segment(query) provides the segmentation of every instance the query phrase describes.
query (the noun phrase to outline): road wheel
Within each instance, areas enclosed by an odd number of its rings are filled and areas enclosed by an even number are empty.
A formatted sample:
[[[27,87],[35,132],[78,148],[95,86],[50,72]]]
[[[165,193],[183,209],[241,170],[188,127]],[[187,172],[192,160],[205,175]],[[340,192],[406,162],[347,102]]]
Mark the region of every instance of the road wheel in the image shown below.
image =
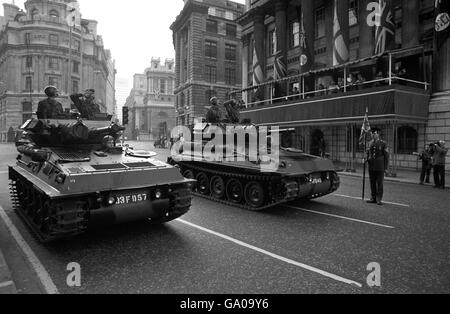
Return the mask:
[[[217,199],[222,199],[225,195],[226,189],[224,180],[219,176],[214,176],[211,180],[211,187],[210,185],[211,192],[213,197]]]
[[[196,178],[197,182],[197,191],[203,195],[209,195],[210,188],[209,179],[206,173],[202,172],[198,174]]]
[[[187,179],[195,179],[195,176],[193,171],[191,170],[185,170],[183,173],[183,177]],[[195,184],[193,183],[189,183],[188,186],[192,191],[195,190]]]
[[[261,183],[255,182],[251,182],[249,183],[248,183],[245,189],[245,197],[247,205],[251,207],[252,208],[257,209],[263,205],[264,203],[265,197],[265,193],[263,187]]]
[[[244,195],[244,190],[242,185],[240,181],[236,179],[230,179],[227,184],[226,190],[227,198],[229,201],[234,203],[239,204],[242,202]]]

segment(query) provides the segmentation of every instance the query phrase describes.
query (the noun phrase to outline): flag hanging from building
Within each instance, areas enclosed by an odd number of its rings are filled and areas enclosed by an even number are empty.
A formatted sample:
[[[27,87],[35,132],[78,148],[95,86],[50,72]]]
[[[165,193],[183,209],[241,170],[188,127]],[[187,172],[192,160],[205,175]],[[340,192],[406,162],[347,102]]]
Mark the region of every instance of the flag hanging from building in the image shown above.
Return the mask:
[[[376,12],[376,16],[375,47],[375,54],[380,54],[395,47],[395,26],[394,15],[393,11],[392,0],[379,0]]]
[[[253,86],[255,86],[259,85],[263,82],[264,78],[263,75],[262,68],[259,62],[257,52],[255,46],[253,53]]]
[[[369,134],[371,131],[371,127],[369,122],[368,109],[366,109],[366,113],[364,119],[361,131],[361,133],[359,141],[360,144],[364,144],[365,142],[364,140],[367,134]]]
[[[349,61],[349,51],[346,43],[344,37],[339,20],[338,7],[338,0],[334,0],[334,11],[333,34],[333,66],[340,65]],[[343,17],[348,19],[348,16]]]
[[[300,25],[300,64],[302,71],[302,72],[306,72],[303,70],[311,68],[310,67],[310,62],[312,59],[309,53],[309,49],[307,35],[305,29],[304,18],[303,13],[303,9],[301,9],[301,15],[300,13],[301,18]]]
[[[436,16],[435,23],[436,41],[437,49],[439,50],[445,42],[450,36],[450,0],[435,0],[435,8]]]
[[[278,51],[275,56],[274,65],[274,79],[277,80],[284,78],[287,75],[286,66],[283,61],[283,56],[282,51]]]

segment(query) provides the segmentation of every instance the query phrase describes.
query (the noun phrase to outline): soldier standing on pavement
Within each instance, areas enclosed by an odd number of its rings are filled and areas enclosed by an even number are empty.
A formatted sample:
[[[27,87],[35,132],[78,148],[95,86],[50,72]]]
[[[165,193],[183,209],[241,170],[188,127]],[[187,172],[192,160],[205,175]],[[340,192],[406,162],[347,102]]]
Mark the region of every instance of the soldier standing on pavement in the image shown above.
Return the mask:
[[[371,187],[371,200],[367,202],[373,204],[383,205],[382,201],[383,197],[384,189],[383,185],[384,185],[385,172],[387,171],[389,163],[389,154],[387,150],[387,143],[381,140],[380,135],[380,130],[374,129],[372,132],[373,140],[367,153],[367,159],[369,166],[369,172]]]
[[[37,114],[38,119],[43,119],[41,120],[50,119],[54,119],[59,115],[63,114],[63,108],[61,104],[55,98],[59,96],[57,88],[53,86],[49,86],[45,88],[44,92],[48,98],[38,103],[38,107]]]

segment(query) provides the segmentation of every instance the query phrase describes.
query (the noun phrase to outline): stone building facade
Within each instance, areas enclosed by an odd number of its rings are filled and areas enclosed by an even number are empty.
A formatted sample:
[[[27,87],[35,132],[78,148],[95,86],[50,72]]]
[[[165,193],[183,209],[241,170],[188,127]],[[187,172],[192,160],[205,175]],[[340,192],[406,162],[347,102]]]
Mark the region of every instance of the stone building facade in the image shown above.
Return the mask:
[[[93,20],[81,19],[80,23],[70,29],[66,18],[69,13],[68,4],[73,0],[27,0],[25,4],[25,11],[12,4],[3,3],[4,15],[0,20],[0,83],[0,115],[0,141],[7,141],[8,132],[14,131],[35,113],[39,101],[45,98],[43,90],[47,85],[56,85],[60,91],[60,101],[66,109],[70,109],[69,95],[73,92],[80,92],[88,88],[96,88],[96,96],[102,110],[111,114],[115,113],[115,65],[110,52],[104,48],[102,37],[97,34],[97,22]]]
[[[166,59],[163,64],[159,58],[152,58],[151,66],[144,71],[144,74],[134,74],[133,88],[126,102],[125,106],[129,107],[129,116],[130,120],[128,126],[127,137],[131,139],[137,139],[145,141],[152,141],[157,139],[161,136],[165,136],[170,137],[170,133],[175,126],[176,121],[175,102],[174,87],[175,89],[175,65],[173,59]]]
[[[209,101],[214,95],[221,100],[228,99],[230,91],[241,88],[241,28],[235,21],[244,11],[244,5],[226,0],[186,0],[184,8],[171,27],[176,55],[176,87],[175,91],[177,114],[177,125],[188,125],[205,116],[205,107],[209,105]]]
[[[246,11],[238,20],[243,29],[242,34],[243,75],[244,97],[248,105],[242,114],[257,124],[278,125],[295,129],[292,133],[285,135],[286,142],[309,153],[317,154],[318,142],[325,140],[327,154],[334,160],[346,163],[347,169],[353,170],[356,164],[361,162],[363,155],[359,140],[363,119],[367,108],[372,127],[381,129],[390,147],[391,157],[390,173],[395,176],[397,168],[420,168],[421,164],[413,153],[422,150],[427,143],[450,139],[450,44],[448,39],[438,52],[434,45],[434,0],[276,0],[247,0]],[[392,13],[392,37],[381,54],[376,53],[378,24],[389,30],[387,15],[381,16],[381,25],[377,23],[376,9],[380,2]],[[262,85],[253,87],[255,74],[255,57],[259,59],[261,74],[259,80]],[[363,76],[362,83],[356,87],[347,86],[350,74]],[[283,60],[286,70],[277,81],[276,72],[276,60]],[[344,52],[347,57],[344,61],[336,63],[336,51]],[[338,49],[336,37],[345,43],[347,51]],[[339,80],[343,80],[338,93],[330,90],[339,84]]]

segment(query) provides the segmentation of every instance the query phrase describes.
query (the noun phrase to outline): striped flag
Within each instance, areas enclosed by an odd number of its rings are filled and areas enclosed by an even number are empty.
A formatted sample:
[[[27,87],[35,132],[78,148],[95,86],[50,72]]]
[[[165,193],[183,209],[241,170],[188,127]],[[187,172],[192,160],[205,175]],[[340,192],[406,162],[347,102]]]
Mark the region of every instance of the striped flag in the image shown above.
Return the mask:
[[[377,20],[376,26],[375,41],[375,54],[379,54],[383,53],[387,50],[390,50],[393,46],[395,42],[395,26],[393,10],[392,4],[392,0],[379,0],[378,4],[378,8],[376,16]]]
[[[334,36],[333,37],[333,66],[336,66],[345,63],[349,61],[349,51],[342,32],[341,27],[339,20],[338,9],[338,0],[334,0],[334,13],[333,32]],[[344,18],[348,18],[347,16]]]
[[[255,46],[253,53],[253,86],[255,86],[259,85],[263,82],[264,78],[262,68],[259,62],[258,57],[256,50],[256,48]]]
[[[371,127],[369,122],[368,109],[366,109],[366,112],[364,120],[361,131],[360,139],[359,140],[360,144],[364,144],[365,142],[364,140],[366,135],[370,133],[371,131]]]

